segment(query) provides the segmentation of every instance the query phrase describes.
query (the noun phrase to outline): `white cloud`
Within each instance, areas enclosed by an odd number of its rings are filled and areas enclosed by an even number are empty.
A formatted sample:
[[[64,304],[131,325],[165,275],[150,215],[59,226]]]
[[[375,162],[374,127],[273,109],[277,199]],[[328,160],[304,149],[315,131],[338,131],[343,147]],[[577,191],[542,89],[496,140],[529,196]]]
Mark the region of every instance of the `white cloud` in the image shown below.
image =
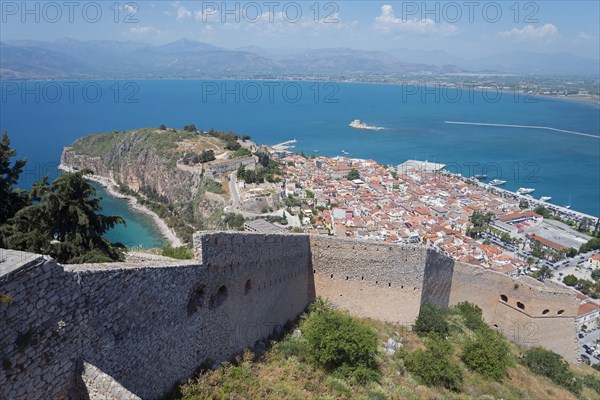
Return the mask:
[[[558,29],[554,24],[547,23],[537,28],[531,25],[527,25],[521,29],[514,28],[508,31],[502,31],[497,33],[498,36],[507,39],[519,41],[541,41],[550,42],[554,38],[559,37],[559,33]]]
[[[386,4],[381,7],[381,14],[375,18],[375,28],[385,33],[396,32],[403,32],[411,34],[428,35],[437,35],[448,36],[458,33],[458,26],[445,23],[437,23],[429,18],[421,19],[396,18],[392,5]]]
[[[188,9],[185,6],[181,5],[179,1],[172,2],[172,6],[176,9],[176,17],[178,21],[181,21],[185,19],[193,17],[192,16],[192,12]]]
[[[160,36],[162,35],[162,31],[155,27],[149,26],[140,26],[136,27],[133,27],[128,30],[128,33],[133,36]]]
[[[577,36],[576,39],[582,41],[589,41],[597,39],[597,37],[593,35],[588,34],[584,32],[580,32]]]

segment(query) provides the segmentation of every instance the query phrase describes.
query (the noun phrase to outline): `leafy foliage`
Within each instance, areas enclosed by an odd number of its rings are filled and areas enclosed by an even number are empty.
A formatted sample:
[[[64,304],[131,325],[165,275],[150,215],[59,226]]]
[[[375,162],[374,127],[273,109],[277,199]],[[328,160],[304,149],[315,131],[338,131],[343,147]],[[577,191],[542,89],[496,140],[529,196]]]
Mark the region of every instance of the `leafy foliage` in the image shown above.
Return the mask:
[[[226,192],[225,191],[220,183],[213,180],[207,180],[205,184],[206,190],[210,192],[218,194],[222,194]]]
[[[488,229],[493,217],[493,213],[489,212],[488,213],[484,213],[477,211],[475,211],[470,218],[470,222],[474,225],[467,230],[467,235],[473,238],[480,238],[483,232],[484,232]]]
[[[482,314],[482,310],[477,305],[467,302],[462,302],[454,306],[453,310],[457,312],[464,318],[466,327],[474,331],[477,331],[488,327],[483,319]]]
[[[420,377],[425,384],[433,386],[440,386],[452,390],[459,390],[463,381],[463,373],[459,366],[451,359],[452,349],[451,344],[441,336],[436,334],[431,334],[427,339],[425,343],[427,350],[418,350],[405,356],[406,368],[411,372]]]
[[[7,132],[3,132],[0,142],[0,225],[5,223],[9,218],[13,217],[18,210],[27,204],[27,198],[24,192],[13,189],[18,181],[23,168],[26,164],[26,160],[16,160],[11,168],[11,158],[16,157],[16,151],[10,148],[10,142]]]
[[[507,369],[512,363],[510,355],[510,348],[506,340],[496,332],[486,327],[477,332],[475,338],[465,343],[462,359],[465,364],[471,371],[476,372],[490,379],[499,380],[503,378],[507,375]]]
[[[327,371],[346,378],[352,378],[359,382],[378,380],[380,375],[375,357],[377,353],[377,345],[378,341],[376,333],[366,326],[346,314],[332,310],[321,303],[315,307],[305,322],[304,335],[307,341],[307,357],[311,362]]]
[[[580,253],[585,253],[594,250],[600,249],[600,238],[592,238],[587,242],[580,247]]]
[[[109,242],[103,235],[116,225],[125,223],[123,218],[98,214],[102,209],[94,188],[86,181],[85,176],[92,171],[84,170],[76,173],[60,175],[51,185],[44,179],[33,187],[29,193],[30,204],[20,210],[1,228],[3,243],[9,248],[50,255],[62,263],[103,262],[123,260],[122,245]]]
[[[237,150],[230,156],[233,158],[241,158],[248,157],[252,155],[251,151],[245,148],[241,148]]]
[[[568,275],[563,278],[563,282],[568,286],[573,286],[577,285],[578,281],[578,278],[571,274],[569,275]]]
[[[352,181],[353,180],[360,179],[360,174],[358,170],[354,169],[352,169],[347,176],[347,179]]]
[[[582,389],[581,382],[576,379],[567,362],[562,359],[559,355],[551,351],[541,348],[534,348],[525,353],[521,361],[526,366],[533,372],[546,377],[558,385],[563,387],[576,394],[580,393]]]
[[[444,317],[444,312],[432,303],[428,302],[422,305],[417,318],[413,327],[413,330],[420,336],[426,336],[430,333],[435,333],[444,336],[448,334],[448,325]]]
[[[169,246],[171,245],[167,245],[163,247],[161,254],[164,256],[176,259],[185,260],[193,258],[193,254],[190,249],[185,246],[175,247]]]
[[[245,219],[243,215],[234,213],[226,213],[223,219],[224,222],[227,227],[235,229],[241,229],[245,221]]]
[[[581,378],[580,379],[581,383],[597,392],[599,395],[600,393],[600,379],[595,376],[591,375],[587,375]],[[600,364],[596,364],[596,365],[600,365]]]

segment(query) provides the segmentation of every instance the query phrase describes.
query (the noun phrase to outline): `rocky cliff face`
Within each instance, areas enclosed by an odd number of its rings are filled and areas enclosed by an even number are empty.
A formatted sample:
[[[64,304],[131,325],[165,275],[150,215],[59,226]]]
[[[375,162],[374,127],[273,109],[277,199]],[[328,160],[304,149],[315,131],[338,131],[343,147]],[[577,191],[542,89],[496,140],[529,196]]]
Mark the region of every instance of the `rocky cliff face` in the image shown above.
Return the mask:
[[[208,227],[204,224],[205,220],[222,210],[223,205],[210,196],[205,196],[206,192],[204,189],[205,179],[201,169],[179,169],[176,162],[184,155],[179,149],[181,140],[193,140],[195,135],[184,132],[160,131],[146,129],[119,133],[91,135],[77,141],[70,146],[65,148],[61,157],[61,164],[70,168],[83,169],[91,169],[95,175],[114,180],[118,184],[137,193],[141,193],[151,200],[164,204],[175,212],[177,217],[191,228],[199,229]]]
[[[199,189],[203,180],[201,175],[188,171],[184,171],[174,168],[169,168],[166,161],[150,149],[141,153],[134,155],[121,148],[120,151],[107,153],[105,157],[95,157],[84,154],[77,154],[72,147],[65,148],[61,157],[61,164],[72,168],[83,169],[91,169],[95,175],[112,179],[119,184],[124,185],[135,192],[154,193],[160,197],[164,197],[170,205],[193,200]]]

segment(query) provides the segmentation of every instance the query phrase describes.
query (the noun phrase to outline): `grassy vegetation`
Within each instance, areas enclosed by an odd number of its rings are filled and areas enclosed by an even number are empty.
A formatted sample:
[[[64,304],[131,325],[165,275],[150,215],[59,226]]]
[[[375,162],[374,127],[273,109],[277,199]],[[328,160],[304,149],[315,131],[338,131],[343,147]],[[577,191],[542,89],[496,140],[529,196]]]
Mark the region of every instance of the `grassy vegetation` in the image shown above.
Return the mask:
[[[226,193],[225,189],[223,187],[220,183],[213,180],[207,180],[205,184],[206,186],[206,190],[210,192],[218,194],[222,194]]]
[[[193,255],[192,251],[186,246],[174,247],[168,245],[163,247],[161,255],[172,258],[176,259],[185,260],[192,259]]]
[[[190,400],[213,399],[424,399],[452,400],[465,399],[597,399],[600,385],[600,373],[588,366],[568,366],[568,371],[581,386],[577,394],[554,382],[547,376],[532,372],[522,361],[528,352],[506,340],[478,321],[479,312],[476,306],[464,304],[442,313],[448,329],[447,337],[432,333],[423,338],[403,326],[366,319],[351,318],[347,314],[333,310],[327,303],[318,302],[290,330],[282,340],[271,342],[268,350],[254,353],[248,350],[231,363],[225,363],[216,371],[207,371],[180,387],[168,398]],[[402,348],[389,356],[383,346],[390,337],[402,343]],[[492,339],[495,345],[499,343],[504,354],[489,352],[476,345]],[[486,361],[495,355],[499,360],[489,369]],[[364,371],[369,372],[366,379],[362,378]]]

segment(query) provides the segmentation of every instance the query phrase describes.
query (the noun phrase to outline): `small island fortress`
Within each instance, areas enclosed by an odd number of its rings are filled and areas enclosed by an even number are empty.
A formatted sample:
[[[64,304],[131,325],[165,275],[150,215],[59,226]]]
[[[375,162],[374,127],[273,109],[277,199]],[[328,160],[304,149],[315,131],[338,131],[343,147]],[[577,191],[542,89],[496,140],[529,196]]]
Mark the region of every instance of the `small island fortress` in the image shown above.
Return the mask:
[[[63,266],[44,256],[9,250],[0,250],[0,385],[0,399],[159,399],[175,385],[192,377],[199,368],[211,368],[281,331],[285,323],[298,317],[317,296],[322,296],[354,315],[409,325],[413,323],[422,305],[429,301],[443,308],[466,300],[481,307],[485,320],[514,342],[528,347],[539,346],[555,351],[571,362],[577,362],[577,342],[575,326],[578,304],[573,291],[552,283],[541,283],[527,276],[516,278],[455,261],[429,248],[299,234],[262,234],[219,232],[199,232],[194,235],[195,259],[183,262],[157,256],[141,262]]]
[[[351,127],[357,129],[372,130],[376,131],[383,130],[386,128],[374,126],[370,126],[363,122],[358,119],[352,121],[349,125]]]

